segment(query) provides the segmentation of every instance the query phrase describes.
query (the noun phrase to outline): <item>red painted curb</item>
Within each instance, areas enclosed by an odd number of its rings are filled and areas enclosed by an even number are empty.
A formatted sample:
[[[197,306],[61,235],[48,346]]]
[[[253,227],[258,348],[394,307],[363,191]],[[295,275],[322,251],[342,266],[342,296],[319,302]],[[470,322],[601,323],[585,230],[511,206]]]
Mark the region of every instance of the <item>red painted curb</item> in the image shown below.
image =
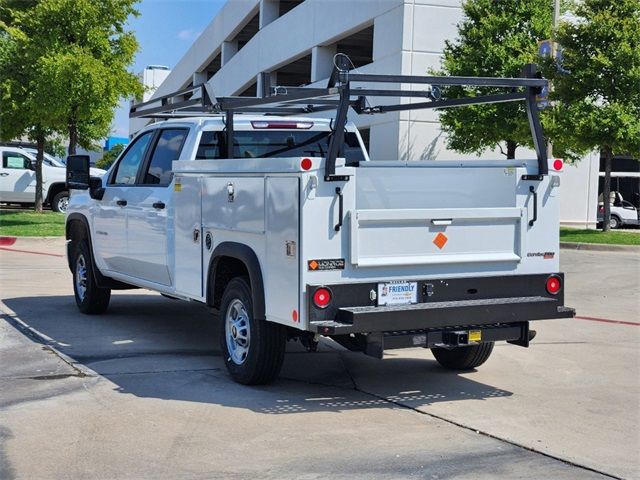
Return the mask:
[[[10,246],[15,244],[17,239],[15,238],[17,237],[9,237],[1,236],[0,239],[0,246]]]
[[[576,315],[575,319],[581,320],[594,321],[598,322],[618,324],[634,326],[640,326],[640,323],[639,323],[628,321],[615,320],[599,318],[595,317],[577,316]]]
[[[2,247],[0,245],[0,250],[7,251],[32,254],[48,256],[59,257],[63,257],[66,255],[60,254],[55,254],[51,253],[41,252],[26,250],[17,249]]]

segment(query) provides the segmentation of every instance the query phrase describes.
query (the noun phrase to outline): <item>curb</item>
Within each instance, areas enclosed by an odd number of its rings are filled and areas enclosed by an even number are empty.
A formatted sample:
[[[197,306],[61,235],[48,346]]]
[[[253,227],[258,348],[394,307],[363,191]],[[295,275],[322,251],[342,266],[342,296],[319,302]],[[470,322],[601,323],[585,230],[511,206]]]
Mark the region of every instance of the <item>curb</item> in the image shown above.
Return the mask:
[[[576,250],[595,251],[618,252],[633,252],[640,253],[640,246],[628,245],[620,245],[602,244],[588,243],[560,242],[560,249]]]

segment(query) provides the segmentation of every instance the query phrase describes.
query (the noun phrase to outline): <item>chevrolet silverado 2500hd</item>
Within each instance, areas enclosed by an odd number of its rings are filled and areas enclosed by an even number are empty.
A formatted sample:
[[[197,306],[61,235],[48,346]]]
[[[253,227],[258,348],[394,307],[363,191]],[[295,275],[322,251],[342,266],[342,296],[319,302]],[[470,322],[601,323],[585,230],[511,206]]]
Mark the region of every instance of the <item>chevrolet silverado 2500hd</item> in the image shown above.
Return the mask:
[[[559,168],[549,167],[534,98],[544,83],[530,67],[522,78],[409,77],[356,74],[337,68],[326,89],[300,88],[266,98],[214,97],[207,84],[133,107],[132,116],[173,117],[142,129],[102,179],[89,178],[87,158],[69,157],[67,181],[72,192],[67,217],[68,256],[77,305],[83,313],[104,313],[113,288],[147,288],[175,298],[201,302],[219,312],[221,348],[230,375],[239,383],[258,384],[272,381],[280,370],[287,340],[297,338],[312,350],[320,336],[327,336],[347,348],[381,358],[386,348],[429,347],[443,367],[472,370],[488,359],[496,340],[527,347],[535,334],[529,327],[530,321],[574,316],[563,303],[564,279],[559,269]],[[356,127],[347,121],[347,113],[372,114],[410,108],[445,108],[484,102],[525,101],[538,158],[530,160],[460,161],[370,161]],[[508,94],[448,100],[432,93],[435,85],[476,84],[508,88]],[[365,85],[384,83],[429,85],[424,91],[380,90]],[[423,96],[417,101],[371,107],[367,98],[401,97]],[[337,113],[329,120],[307,115],[332,109]],[[352,88],[359,81],[365,88]]]

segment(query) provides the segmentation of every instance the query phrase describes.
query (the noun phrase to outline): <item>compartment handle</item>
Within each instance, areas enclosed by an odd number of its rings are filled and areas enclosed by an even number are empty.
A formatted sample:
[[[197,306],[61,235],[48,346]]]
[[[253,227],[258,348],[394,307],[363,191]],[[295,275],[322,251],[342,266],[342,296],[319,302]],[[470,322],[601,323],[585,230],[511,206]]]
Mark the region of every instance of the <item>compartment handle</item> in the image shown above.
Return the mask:
[[[342,191],[340,187],[336,187],[335,191],[338,196],[339,213],[338,214],[338,222],[334,227],[336,232],[339,232],[341,228],[343,225],[343,196]]]

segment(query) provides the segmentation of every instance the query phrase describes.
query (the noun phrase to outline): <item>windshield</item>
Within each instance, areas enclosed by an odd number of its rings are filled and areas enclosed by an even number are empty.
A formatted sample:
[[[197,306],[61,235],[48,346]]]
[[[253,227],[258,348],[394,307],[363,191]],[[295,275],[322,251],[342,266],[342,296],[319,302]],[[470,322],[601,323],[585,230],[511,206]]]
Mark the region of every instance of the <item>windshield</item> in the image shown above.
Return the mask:
[[[43,164],[54,167],[64,168],[65,164],[59,159],[46,152],[43,152]],[[37,155],[37,150],[33,149],[24,149],[35,159]]]
[[[301,157],[325,157],[328,153],[331,131],[311,131],[289,130],[284,131],[266,130],[234,131],[234,158]],[[202,135],[197,154],[196,159],[215,159],[226,158],[226,136],[224,131],[204,131]],[[344,152],[339,155],[345,157],[347,166],[357,162],[365,160],[363,151],[354,132],[345,132]]]
[[[65,167],[65,164],[55,157],[45,152],[44,155],[44,162],[52,166],[57,167]]]

